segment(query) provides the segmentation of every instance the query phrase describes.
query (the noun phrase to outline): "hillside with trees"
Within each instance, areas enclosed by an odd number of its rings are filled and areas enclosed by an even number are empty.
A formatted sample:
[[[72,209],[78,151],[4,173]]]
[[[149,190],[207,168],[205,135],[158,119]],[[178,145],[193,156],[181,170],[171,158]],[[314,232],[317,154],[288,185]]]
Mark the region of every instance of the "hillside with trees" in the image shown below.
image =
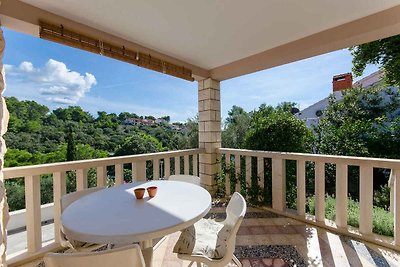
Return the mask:
[[[190,119],[185,123],[176,123],[172,125],[167,123],[135,125],[126,125],[126,118],[137,118],[145,120],[156,120],[152,115],[142,116],[127,112],[117,114],[98,111],[96,117],[76,105],[51,111],[45,106],[33,101],[20,101],[14,97],[7,97],[6,101],[10,116],[8,130],[4,137],[7,145],[7,150],[4,163],[5,167],[25,166],[30,165],[88,159],[101,158],[113,156],[139,154],[144,153],[193,148],[198,146],[197,119]],[[25,205],[24,183],[23,178],[6,180],[5,184],[7,191],[10,210],[24,209]],[[41,175],[41,204],[52,202],[52,175]],[[75,191],[75,172],[67,172],[67,192]],[[89,186],[93,186],[95,182],[95,173],[89,170],[88,177]],[[161,118],[166,122],[170,120],[169,115]],[[109,170],[108,176],[113,177],[113,170]],[[129,180],[130,173],[126,173],[126,179]]]
[[[192,126],[197,123],[194,119],[180,125],[184,131],[171,129],[165,124],[141,125],[127,125],[123,122],[128,118],[141,118],[137,114],[126,112],[118,114],[101,111],[97,112],[97,117],[93,116],[88,112],[77,106],[71,106],[67,108],[61,108],[51,111],[45,106],[32,101],[20,101],[14,97],[8,97],[6,101],[10,116],[8,130],[5,137],[8,150],[5,160],[6,167],[58,162],[70,160],[88,159],[118,155],[137,154],[151,152],[156,152],[197,147],[197,135],[192,132],[197,128]],[[158,144],[147,148],[149,140]],[[144,119],[156,119],[152,116],[140,116]],[[162,118],[169,120],[169,115]],[[136,144],[128,146],[129,142]]]

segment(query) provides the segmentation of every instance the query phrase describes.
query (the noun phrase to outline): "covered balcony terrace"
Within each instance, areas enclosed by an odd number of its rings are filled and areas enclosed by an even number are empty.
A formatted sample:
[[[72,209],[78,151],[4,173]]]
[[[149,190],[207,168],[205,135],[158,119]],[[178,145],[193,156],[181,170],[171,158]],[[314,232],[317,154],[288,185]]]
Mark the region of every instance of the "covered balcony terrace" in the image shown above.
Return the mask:
[[[199,124],[199,145],[198,149],[118,157],[12,168],[2,168],[6,145],[2,137],[0,155],[1,162],[0,189],[1,213],[0,227],[2,241],[0,247],[1,265],[6,266],[36,266],[46,252],[60,250],[60,199],[66,192],[66,173],[71,171],[76,173],[76,191],[88,188],[87,174],[89,170],[96,173],[96,186],[107,186],[107,171],[112,167],[115,186],[122,184],[124,168],[132,169],[132,181],[167,178],[172,174],[192,174],[201,177],[201,185],[213,195],[218,193],[228,197],[233,191],[240,191],[249,198],[251,188],[259,188],[257,198],[261,199],[265,188],[272,188],[270,204],[250,207],[237,235],[236,254],[244,266],[381,266],[395,266],[400,264],[400,179],[400,160],[228,149],[221,147],[221,81],[332,51],[395,35],[400,34],[400,3],[394,0],[378,1],[371,0],[343,1],[256,1],[252,3],[241,1],[133,1],[123,0],[116,2],[93,0],[84,1],[2,0],[0,8],[1,26],[113,58],[198,83],[198,104]],[[8,253],[7,240],[13,237],[6,232],[9,215],[3,179],[14,179],[20,177],[25,180],[26,221],[26,246],[21,251]],[[392,197],[394,222],[394,239],[373,234],[373,168],[383,168],[391,171]],[[54,202],[53,207],[54,239],[43,238],[42,214],[43,208],[40,204],[40,176],[52,174]],[[360,226],[356,229],[347,225],[348,166],[357,166],[360,171]],[[335,165],[336,172],[336,221],[325,219],[325,169],[327,164]],[[154,266],[185,266],[189,263],[177,260],[171,249],[177,238],[177,234],[173,234],[154,251]],[[286,165],[289,161],[296,163],[296,209],[287,208]],[[313,163],[315,178],[315,214],[307,214],[306,209],[306,164]],[[1,97],[0,108],[1,136],[7,132],[8,114],[4,98]],[[223,198],[220,203],[216,201],[208,216],[220,219],[224,216]],[[0,34],[0,55],[4,54],[4,36]],[[4,72],[1,73],[0,93],[4,91]]]

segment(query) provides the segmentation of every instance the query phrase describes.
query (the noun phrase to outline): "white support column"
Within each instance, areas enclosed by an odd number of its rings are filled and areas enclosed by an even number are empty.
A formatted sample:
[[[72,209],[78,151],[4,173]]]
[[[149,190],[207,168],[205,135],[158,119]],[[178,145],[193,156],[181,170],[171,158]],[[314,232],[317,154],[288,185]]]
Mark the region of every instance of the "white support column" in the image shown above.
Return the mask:
[[[306,187],[305,166],[305,160],[297,160],[297,166],[296,170],[297,174],[297,211],[298,215],[303,216],[305,216],[306,206]]]
[[[7,225],[9,218],[8,206],[6,194],[4,184],[4,177],[2,171],[4,167],[4,156],[6,152],[6,146],[5,141],[3,137],[7,130],[9,115],[6,105],[5,98],[2,96],[6,86],[5,83],[5,75],[2,61],[4,52],[5,44],[3,33],[1,28],[0,30],[0,90],[0,266],[6,266],[5,260],[7,259],[5,254],[7,246],[7,235],[6,231]]]
[[[198,176],[199,175],[198,172],[198,156],[199,155],[195,154],[193,156],[193,174],[194,176]]]
[[[286,208],[286,161],[283,159],[276,158],[272,158],[272,208],[278,211],[284,211]]]
[[[258,187],[262,190],[260,191],[259,192],[259,198],[260,202],[262,200],[264,196],[263,191],[264,193],[264,182],[265,178],[264,171],[264,158],[262,157],[258,157],[257,160],[257,169],[258,183]]]
[[[76,190],[79,191],[83,190],[88,188],[88,180],[87,176],[88,170],[86,169],[80,169],[76,170]]]
[[[360,224],[359,229],[361,234],[366,235],[372,234],[373,207],[373,166],[361,165],[360,168]]]
[[[251,174],[252,169],[251,162],[252,158],[250,156],[246,156],[245,159],[245,166],[246,170],[245,172],[246,182],[246,186],[250,189],[252,185],[251,180]]]
[[[146,161],[142,161],[138,162],[133,162],[132,164],[133,172],[133,176],[135,181],[145,181],[147,180],[146,171]]]
[[[60,238],[61,216],[61,199],[66,193],[66,177],[65,172],[56,172],[54,173],[53,174],[53,185],[54,207],[54,226],[55,242],[60,243]]]
[[[97,166],[96,173],[97,183],[97,187],[105,187],[107,183],[107,170],[106,166],[99,166],[98,168]]]
[[[170,174],[170,158],[168,157],[169,158],[165,158],[164,161],[164,178],[167,179],[169,178]]]
[[[180,157],[175,157],[174,160],[174,173],[175,175],[179,175],[181,174],[180,171]]]
[[[158,180],[160,177],[160,160],[158,159],[154,159],[153,162],[153,180]]]
[[[26,221],[27,243],[27,247],[28,253],[32,253],[36,252],[40,250],[42,245],[41,217],[41,207],[40,184],[40,178],[39,174],[34,176],[26,176],[24,182],[25,180],[25,194],[26,216]]]
[[[321,222],[325,222],[325,163],[323,162],[315,162],[315,215],[316,221]]]
[[[231,158],[230,154],[225,154],[225,171],[226,169],[225,178],[225,195],[227,195],[227,196],[231,195],[231,186],[230,179],[231,181],[230,175],[231,171],[230,170],[230,158]]]
[[[236,192],[240,192],[241,190],[241,162],[240,158],[241,158],[240,154],[235,154],[235,173],[236,183],[235,188]]]
[[[344,164],[337,164],[336,167],[336,223],[337,227],[347,227],[347,216],[348,196],[347,198],[348,190],[348,165]]]
[[[396,175],[393,186],[395,191],[394,198],[393,206],[394,214],[394,236],[395,244],[396,246],[400,246],[400,169],[396,169],[398,170],[393,170],[395,177]]]
[[[122,184],[124,180],[122,179],[124,179],[123,174],[123,164],[116,164],[115,167],[115,185],[117,186]]]
[[[209,78],[198,82],[198,99],[199,121],[199,148],[205,149],[205,153],[200,155],[199,162],[200,176],[202,185],[211,192],[215,192],[215,177],[218,173],[220,169],[220,164],[217,160],[217,149],[221,147],[221,115],[220,92],[220,82]]]
[[[189,155],[185,155],[184,158],[184,173],[185,175],[189,175],[189,168],[190,170],[189,161]]]

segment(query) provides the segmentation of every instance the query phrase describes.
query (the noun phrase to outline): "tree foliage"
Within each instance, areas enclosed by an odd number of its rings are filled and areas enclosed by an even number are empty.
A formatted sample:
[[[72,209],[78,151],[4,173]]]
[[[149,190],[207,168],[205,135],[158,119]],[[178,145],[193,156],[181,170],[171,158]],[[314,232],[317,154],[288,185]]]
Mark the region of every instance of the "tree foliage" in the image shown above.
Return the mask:
[[[324,116],[315,130],[317,138],[316,148],[318,153],[326,154],[373,157],[392,158],[399,158],[400,156],[398,149],[400,145],[400,140],[399,135],[400,95],[397,89],[389,88],[385,86],[377,86],[369,88],[355,88],[343,92],[343,100],[337,101],[334,95],[330,96],[328,106],[324,112]]]
[[[222,146],[229,148],[244,148],[244,144],[246,135],[249,128],[251,119],[250,114],[245,111],[241,107],[234,105],[230,111],[228,112],[228,116],[225,121],[224,130],[222,133]]]
[[[274,108],[270,106],[261,105],[259,109],[253,112],[250,128],[248,130],[245,141],[245,147],[249,149],[271,151],[296,152],[310,152],[313,138],[312,131],[306,127],[305,123],[297,118],[290,112],[293,105],[293,103],[283,103]]]
[[[127,112],[121,112],[120,115],[99,111],[96,118],[81,108],[76,106],[64,108],[59,108],[50,112],[48,108],[33,101],[20,101],[14,97],[7,97],[6,101],[10,114],[10,119],[7,132],[4,137],[7,144],[8,150],[5,156],[5,167],[25,166],[37,164],[60,162],[68,160],[76,160],[100,158],[116,155],[123,155],[164,151],[198,146],[197,122],[189,121],[188,131],[184,131],[186,124],[180,124],[181,131],[171,129],[166,125],[139,126],[125,125],[124,121],[128,118],[138,118],[138,114]],[[25,207],[24,192],[24,179],[10,179],[5,182],[11,211]],[[42,204],[53,201],[52,179],[51,175],[41,175],[41,200]],[[67,193],[76,189],[75,174],[72,170],[67,176]],[[89,169],[89,185],[95,185],[95,173]],[[150,115],[146,118],[155,118]],[[164,117],[169,120],[169,115]],[[127,177],[132,174],[126,173]]]
[[[161,142],[153,136],[143,133],[139,133],[125,139],[125,141],[116,149],[115,156],[129,155],[149,153],[159,152],[163,151],[163,147]]]
[[[351,46],[350,50],[353,56],[353,72],[356,76],[360,76],[363,72],[368,64],[376,64],[381,66],[384,70],[385,79],[388,84],[400,86],[400,35],[396,36],[390,37],[352,47]]]

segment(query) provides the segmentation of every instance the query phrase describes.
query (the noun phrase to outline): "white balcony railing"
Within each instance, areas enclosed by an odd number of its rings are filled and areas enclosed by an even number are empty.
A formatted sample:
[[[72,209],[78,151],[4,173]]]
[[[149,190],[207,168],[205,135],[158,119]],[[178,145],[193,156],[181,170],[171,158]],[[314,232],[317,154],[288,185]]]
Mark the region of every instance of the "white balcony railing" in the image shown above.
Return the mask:
[[[60,199],[66,192],[66,173],[70,171],[75,172],[76,176],[76,190],[78,191],[88,187],[88,179],[87,174],[89,169],[96,169],[96,174],[97,186],[106,186],[107,180],[107,168],[113,167],[115,185],[121,185],[124,181],[124,164],[131,164],[132,168],[132,181],[139,181],[148,179],[148,174],[152,175],[152,179],[159,179],[162,177],[169,177],[171,169],[177,174],[189,174],[198,175],[198,155],[203,151],[200,149],[191,149],[187,150],[174,151],[146,154],[77,161],[8,168],[3,169],[5,179],[14,179],[23,177],[25,184],[26,225],[27,245],[27,250],[12,255],[8,255],[7,262],[10,266],[18,264],[41,255],[58,247],[60,239],[59,233],[61,209],[60,208]],[[46,244],[42,244],[41,214],[40,183],[41,175],[48,175],[52,175],[53,181],[54,215],[54,232],[55,240]],[[148,170],[148,162],[152,162],[152,170]],[[175,165],[171,168],[171,162]]]
[[[243,150],[220,148],[219,153],[224,156],[226,162],[230,162],[230,167],[234,169],[235,176],[245,173],[246,186],[252,186],[252,171],[257,170],[258,184],[262,189],[264,185],[264,175],[265,159],[269,159],[272,166],[272,209],[277,212],[298,219],[361,239],[399,250],[400,246],[400,179],[394,179],[400,176],[400,160],[373,158],[308,154]],[[392,199],[391,203],[394,220],[394,239],[381,237],[373,234],[373,168],[391,169],[391,179]],[[358,166],[360,179],[359,188],[359,201],[360,207],[359,230],[347,226],[348,178],[348,166]],[[336,200],[336,218],[334,226],[325,219],[325,164],[335,164],[336,170],[336,190],[335,194]],[[287,160],[296,161],[297,208],[295,212],[286,208],[286,170],[285,165]],[[306,212],[306,162],[315,162],[315,216],[309,216]],[[229,177],[230,172],[226,172],[226,193],[231,189],[230,181],[238,181]],[[252,167],[252,158],[256,158],[257,165]],[[235,186],[237,192],[241,189],[241,186],[238,182]],[[246,163],[241,165],[241,161]]]
[[[389,247],[399,249],[400,240],[400,179],[394,179],[400,176],[400,160],[366,158],[290,153],[243,150],[222,148],[217,151],[226,159],[230,159],[230,164],[234,169],[235,174],[244,173],[246,186],[252,185],[252,171],[256,170],[258,178],[257,182],[260,187],[264,186],[264,176],[267,158],[271,164],[272,207],[273,211],[336,231],[340,232]],[[76,190],[81,190],[88,187],[87,173],[89,169],[95,169],[97,186],[106,186],[107,168],[114,167],[114,174],[113,179],[116,185],[123,183],[124,165],[130,164],[132,171],[132,181],[138,181],[146,179],[148,174],[152,174],[153,179],[169,176],[178,169],[178,173],[198,175],[198,155],[205,152],[200,149],[185,150],[88,160],[9,168],[4,169],[4,179],[13,179],[23,177],[25,184],[27,250],[8,256],[7,262],[11,267],[44,254],[59,247],[60,205],[60,197],[66,193],[66,173],[71,171],[76,173]],[[392,174],[391,182],[392,188],[397,194],[393,193],[394,235],[394,239],[388,241],[383,238],[378,239],[372,234],[373,198],[373,168],[381,168],[390,169]],[[54,232],[55,240],[42,245],[40,190],[40,181],[41,175],[51,174],[53,181],[54,209]],[[360,224],[359,231],[354,231],[347,226],[348,166],[359,166],[360,172]],[[336,166],[336,218],[335,225],[331,225],[325,218],[325,166],[328,162]],[[286,208],[286,170],[285,165],[287,160],[296,161],[297,204],[295,213]],[[315,216],[306,215],[306,162],[315,162]],[[231,186],[240,192],[241,184],[231,185],[229,173],[226,173],[226,192],[230,193]],[[147,162],[152,162],[153,169],[149,171]]]

